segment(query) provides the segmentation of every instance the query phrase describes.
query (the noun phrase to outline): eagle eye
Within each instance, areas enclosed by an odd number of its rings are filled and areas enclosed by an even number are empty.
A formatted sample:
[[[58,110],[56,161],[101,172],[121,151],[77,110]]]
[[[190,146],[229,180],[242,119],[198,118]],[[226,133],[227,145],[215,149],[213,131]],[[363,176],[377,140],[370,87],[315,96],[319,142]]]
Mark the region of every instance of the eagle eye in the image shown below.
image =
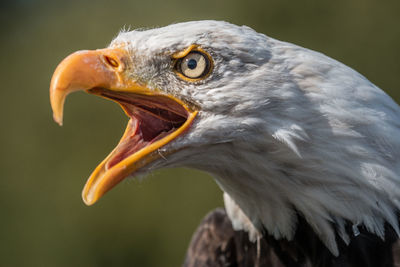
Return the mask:
[[[211,65],[209,57],[207,55],[200,51],[195,50],[190,52],[184,57],[178,59],[175,66],[176,70],[186,78],[193,79],[199,79],[205,77],[209,73]]]

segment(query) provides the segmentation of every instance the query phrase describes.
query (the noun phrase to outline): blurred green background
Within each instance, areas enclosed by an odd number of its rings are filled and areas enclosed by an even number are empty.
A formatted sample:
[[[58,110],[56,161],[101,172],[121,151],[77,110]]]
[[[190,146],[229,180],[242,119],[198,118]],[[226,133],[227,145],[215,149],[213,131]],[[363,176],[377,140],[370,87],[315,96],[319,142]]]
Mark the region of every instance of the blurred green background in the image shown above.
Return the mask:
[[[0,53],[1,96],[0,115],[1,122],[0,195],[0,266],[179,266],[182,262],[191,235],[203,216],[213,208],[222,205],[221,192],[208,174],[185,169],[163,170],[152,173],[143,183],[131,180],[119,185],[91,208],[83,204],[80,194],[87,177],[98,163],[111,151],[123,133],[127,119],[116,104],[83,93],[72,95],[66,103],[64,127],[58,127],[52,120],[48,96],[48,87],[53,70],[64,57],[75,50],[104,48],[124,25],[134,28],[162,26],[175,22],[204,19],[226,20],[238,24],[245,24],[272,37],[288,41],[322,52],[354,68],[387,92],[399,102],[400,46],[400,1],[359,1],[349,0],[327,1],[251,0],[155,1],[113,0],[89,1],[1,0],[0,5]]]

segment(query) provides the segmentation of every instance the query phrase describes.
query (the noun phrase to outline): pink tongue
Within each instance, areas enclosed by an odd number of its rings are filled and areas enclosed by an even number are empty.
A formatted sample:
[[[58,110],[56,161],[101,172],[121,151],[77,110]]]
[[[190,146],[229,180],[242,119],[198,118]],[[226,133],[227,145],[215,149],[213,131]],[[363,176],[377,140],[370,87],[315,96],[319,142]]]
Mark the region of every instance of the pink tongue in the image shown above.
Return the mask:
[[[113,156],[111,160],[107,163],[106,168],[109,169],[126,158],[130,155],[144,147],[149,143],[147,142],[143,142],[143,140],[139,137],[141,136],[133,136],[119,144],[117,148],[119,151]]]
[[[114,154],[111,158],[106,165],[106,168],[109,169],[129,156],[140,150],[148,145],[154,141],[162,138],[169,134],[174,128],[173,123],[162,120],[146,112],[136,110],[135,115],[131,117],[131,119],[129,122],[130,126],[129,127],[131,132],[128,138],[119,143]]]

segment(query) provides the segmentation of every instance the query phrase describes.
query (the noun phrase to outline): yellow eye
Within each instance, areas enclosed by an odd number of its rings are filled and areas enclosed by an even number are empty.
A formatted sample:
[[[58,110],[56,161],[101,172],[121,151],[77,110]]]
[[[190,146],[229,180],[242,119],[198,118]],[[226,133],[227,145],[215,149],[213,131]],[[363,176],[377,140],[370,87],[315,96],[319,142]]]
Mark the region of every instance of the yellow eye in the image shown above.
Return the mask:
[[[177,65],[177,69],[186,77],[191,79],[195,79],[200,78],[208,74],[210,67],[210,63],[208,57],[202,53],[198,51],[192,51],[184,57],[178,60]]]

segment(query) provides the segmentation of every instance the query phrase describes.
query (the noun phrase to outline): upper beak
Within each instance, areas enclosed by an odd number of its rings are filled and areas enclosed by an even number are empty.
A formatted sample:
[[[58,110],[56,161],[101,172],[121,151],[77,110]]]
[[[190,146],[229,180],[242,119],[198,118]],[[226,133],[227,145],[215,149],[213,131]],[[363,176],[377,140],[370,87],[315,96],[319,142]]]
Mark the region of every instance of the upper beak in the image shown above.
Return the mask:
[[[58,124],[62,125],[63,117],[63,108],[66,96],[72,92],[80,90],[87,90],[98,87],[111,89],[117,91],[124,91],[129,89],[130,92],[141,93],[151,93],[150,90],[131,81],[125,78],[125,72],[129,59],[127,51],[121,48],[109,48],[90,51],[88,50],[78,51],[70,55],[61,62],[56,69],[51,80],[50,91],[50,100],[53,112],[53,118]]]

